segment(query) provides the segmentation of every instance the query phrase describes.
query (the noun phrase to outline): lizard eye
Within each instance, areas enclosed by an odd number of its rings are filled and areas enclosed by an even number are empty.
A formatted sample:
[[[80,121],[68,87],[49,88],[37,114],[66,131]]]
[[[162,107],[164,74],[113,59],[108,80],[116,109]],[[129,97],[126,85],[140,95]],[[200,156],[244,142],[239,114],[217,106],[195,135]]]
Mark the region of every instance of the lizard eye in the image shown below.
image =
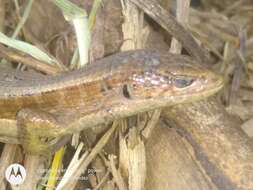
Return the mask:
[[[190,86],[194,81],[194,79],[187,78],[183,79],[179,78],[175,78],[173,81],[175,86],[178,88],[184,88]]]

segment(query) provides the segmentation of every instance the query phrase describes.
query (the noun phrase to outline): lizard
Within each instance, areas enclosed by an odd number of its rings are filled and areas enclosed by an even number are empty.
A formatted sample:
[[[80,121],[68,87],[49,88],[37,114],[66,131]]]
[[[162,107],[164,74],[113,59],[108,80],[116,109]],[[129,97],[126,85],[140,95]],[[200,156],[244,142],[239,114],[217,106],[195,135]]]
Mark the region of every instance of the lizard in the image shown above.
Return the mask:
[[[214,94],[220,90],[223,86],[223,80],[221,76],[202,66],[188,56],[176,55],[149,50],[136,50],[118,53],[107,57],[90,64],[79,70],[66,72],[53,76],[27,78],[25,73],[17,75],[10,75],[6,73],[0,77],[0,121],[7,119],[17,121],[20,141],[26,151],[32,154],[46,154],[51,151],[55,150],[60,141],[66,142],[67,137],[72,134],[88,128],[111,122],[114,120],[130,116],[140,113],[156,109],[194,101],[205,98]]]

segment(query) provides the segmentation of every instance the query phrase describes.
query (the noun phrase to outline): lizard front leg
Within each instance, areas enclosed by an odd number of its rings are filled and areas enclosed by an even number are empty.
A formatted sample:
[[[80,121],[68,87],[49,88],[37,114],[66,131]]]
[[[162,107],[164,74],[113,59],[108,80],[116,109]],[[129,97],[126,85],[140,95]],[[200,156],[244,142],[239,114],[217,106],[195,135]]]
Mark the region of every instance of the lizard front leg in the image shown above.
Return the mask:
[[[50,153],[54,152],[62,146],[67,143],[71,136],[72,135],[59,136],[58,130],[63,127],[55,118],[52,114],[40,110],[25,108],[18,112],[17,117],[17,122],[19,133],[19,138],[22,145],[26,153],[32,154],[45,155],[52,154]]]

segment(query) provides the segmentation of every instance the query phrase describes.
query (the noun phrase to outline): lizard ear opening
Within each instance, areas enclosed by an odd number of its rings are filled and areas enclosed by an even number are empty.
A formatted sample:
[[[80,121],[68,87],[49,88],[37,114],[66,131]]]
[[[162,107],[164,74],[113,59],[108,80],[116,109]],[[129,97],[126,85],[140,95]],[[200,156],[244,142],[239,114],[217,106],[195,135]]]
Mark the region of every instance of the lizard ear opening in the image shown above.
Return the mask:
[[[122,90],[123,96],[128,99],[132,98],[131,97],[129,90],[129,86],[126,84],[124,84]]]

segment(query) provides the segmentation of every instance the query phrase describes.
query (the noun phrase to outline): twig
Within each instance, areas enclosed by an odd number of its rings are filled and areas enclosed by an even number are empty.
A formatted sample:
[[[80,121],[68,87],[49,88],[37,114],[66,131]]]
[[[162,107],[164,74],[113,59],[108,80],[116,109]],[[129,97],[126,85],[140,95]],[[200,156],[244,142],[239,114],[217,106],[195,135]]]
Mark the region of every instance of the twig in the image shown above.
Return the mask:
[[[6,145],[5,143],[4,148],[1,154],[0,165],[0,189],[4,189],[6,188],[5,179],[4,181],[5,172],[6,168],[13,162],[17,147],[17,145],[7,144]]]
[[[1,45],[0,46],[0,57],[1,57],[7,60],[18,62],[20,62],[26,65],[30,66],[35,69],[48,74],[54,74],[66,69],[60,68],[54,65],[50,65],[36,59],[31,56],[27,55],[10,48],[6,48],[5,46]]]
[[[190,0],[177,0],[177,9],[176,11],[177,21],[182,24],[185,28],[188,22],[189,10],[190,4]],[[173,37],[171,44],[170,52],[180,54],[182,49],[182,45],[174,38]]]
[[[147,14],[163,27],[166,31],[179,40],[182,44],[185,49],[201,63],[206,64],[210,63],[207,52],[201,47],[200,47],[189,32],[172,17],[169,13],[169,12],[164,9],[154,0],[130,0],[135,4]]]
[[[245,52],[246,44],[245,46],[246,36],[246,32],[242,30],[239,34],[240,40],[240,48],[238,52],[238,55],[239,59],[237,63],[236,63],[234,75],[232,81],[231,87],[229,100],[229,104],[236,104],[236,100],[237,92],[240,87],[240,83],[242,78],[243,73],[243,69],[245,65]]]
[[[86,169],[87,167],[95,157],[98,154],[108,141],[110,137],[111,136],[118,125],[118,122],[115,121],[112,126],[99,141],[96,145],[92,150],[88,156],[83,159],[82,159],[79,161],[77,170],[75,172],[71,171],[72,172],[72,176],[71,176],[73,180],[70,182],[65,184],[61,184],[61,182],[56,189],[57,190],[67,189],[71,190],[74,189],[75,186],[78,179],[81,175]]]
[[[114,161],[114,157],[115,156],[111,155],[109,157],[110,168],[115,181],[119,189],[120,190],[127,190],[127,187],[122,177],[117,169],[116,169]]]
[[[161,109],[156,109],[158,110],[155,110],[152,114],[151,118],[148,123],[145,129],[143,130],[142,135],[147,139],[150,135],[153,129],[154,129],[158,122],[160,117],[161,111]]]
[[[37,184],[41,177],[43,173],[43,164],[45,160],[45,158],[36,155],[32,155],[26,154],[24,167],[25,167],[27,175],[25,180],[23,184],[20,186],[20,190],[36,189]]]
[[[97,186],[92,189],[95,190],[99,190],[100,186],[101,188],[104,183],[105,183],[109,176],[110,172],[108,170],[101,180],[97,185]]]

